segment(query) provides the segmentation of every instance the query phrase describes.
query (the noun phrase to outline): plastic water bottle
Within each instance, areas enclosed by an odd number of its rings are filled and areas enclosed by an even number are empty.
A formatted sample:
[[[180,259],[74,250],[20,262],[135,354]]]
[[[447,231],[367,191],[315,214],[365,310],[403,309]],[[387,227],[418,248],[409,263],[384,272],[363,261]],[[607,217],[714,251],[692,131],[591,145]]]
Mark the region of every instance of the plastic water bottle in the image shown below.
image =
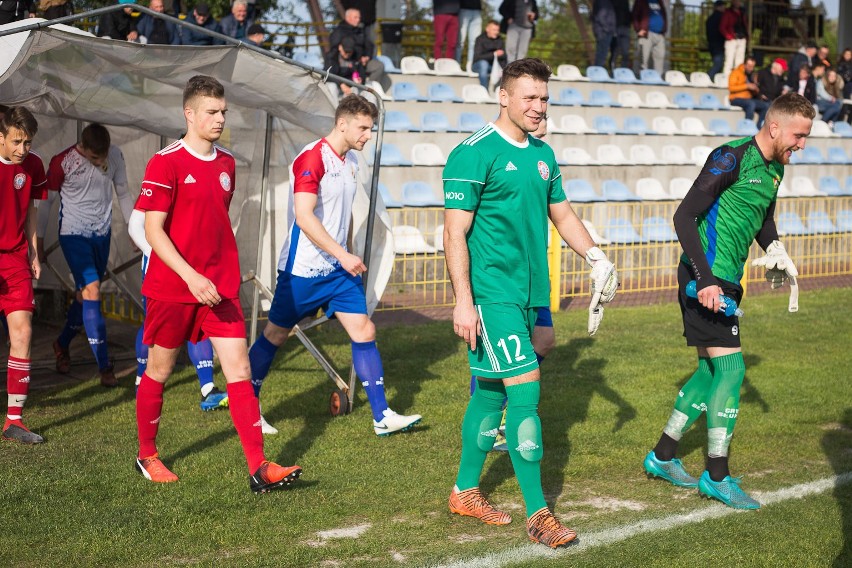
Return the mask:
[[[744,314],[743,310],[738,308],[737,303],[731,298],[724,295],[720,295],[719,300],[720,306],[723,310],[725,315],[729,317],[735,315],[741,318]],[[697,299],[697,284],[695,280],[691,280],[687,285],[685,290],[688,297],[695,298]]]

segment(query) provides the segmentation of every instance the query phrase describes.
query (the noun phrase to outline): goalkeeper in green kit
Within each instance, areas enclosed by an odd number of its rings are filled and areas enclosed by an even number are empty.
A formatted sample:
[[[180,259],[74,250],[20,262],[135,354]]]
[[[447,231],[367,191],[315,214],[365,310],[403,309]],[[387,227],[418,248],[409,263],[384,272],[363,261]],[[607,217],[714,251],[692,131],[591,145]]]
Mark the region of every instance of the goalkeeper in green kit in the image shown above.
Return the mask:
[[[728,464],[728,451],[739,410],[740,391],[745,372],[738,317],[720,312],[720,296],[725,295],[740,304],[743,294],[741,281],[752,240],[756,240],[766,253],[752,263],[767,268],[767,278],[775,289],[789,279],[791,286],[790,312],[798,310],[797,269],[779,239],[774,219],[777,193],[783,174],[793,152],[804,148],[815,114],[813,105],[795,92],[777,98],[768,109],[763,127],[754,137],[738,139],[713,150],[691,188],[674,214],[674,224],[683,252],[678,270],[679,298],[687,344],[697,348],[697,369],[678,394],[673,411],[655,448],[647,454],[643,465],[647,473],[682,487],[697,487],[700,493],[738,509],[757,509],[761,505],[739,487],[739,478],[731,477]],[[689,474],[675,456],[680,438],[705,410],[707,414],[708,442],[706,469],[698,480]],[[694,280],[697,286],[697,298],[687,297],[685,287]]]

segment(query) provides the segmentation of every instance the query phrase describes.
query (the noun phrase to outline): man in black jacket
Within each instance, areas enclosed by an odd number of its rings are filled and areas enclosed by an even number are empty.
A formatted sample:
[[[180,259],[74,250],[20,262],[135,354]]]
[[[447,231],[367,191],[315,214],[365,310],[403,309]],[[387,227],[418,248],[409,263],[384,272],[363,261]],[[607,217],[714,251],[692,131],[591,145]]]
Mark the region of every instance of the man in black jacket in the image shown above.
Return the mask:
[[[33,0],[0,0],[0,25],[20,20],[29,17],[35,17],[35,8]]]
[[[783,92],[785,83],[783,75],[787,70],[787,62],[782,58],[777,58],[767,67],[758,72],[757,80],[759,89],[759,96],[763,101],[771,102],[780,96]]]
[[[705,28],[708,46],[712,61],[712,65],[708,72],[711,79],[714,79],[715,75],[721,71],[724,63],[725,38],[720,29],[722,16],[725,11],[725,4],[724,0],[716,0],[714,3],[714,10],[706,21]]]
[[[122,10],[107,13],[101,16],[98,27],[98,37],[102,37],[117,40],[125,40],[131,42],[136,42],[139,36],[136,27],[136,20],[131,16],[133,7],[126,7]],[[117,4],[132,4],[135,0],[118,0]]]
[[[493,20],[487,23],[485,32],[475,39],[472,70],[479,75],[480,84],[488,90],[490,77],[495,56],[501,67],[505,67],[507,58],[506,57],[504,39],[500,36],[499,24]]]
[[[339,46],[344,37],[352,37],[354,42],[354,54],[364,67],[366,71],[368,80],[378,82],[385,91],[389,90],[392,83],[385,71],[384,66],[380,61],[373,59],[371,55],[374,51],[374,44],[367,39],[364,29],[361,25],[361,15],[359,9],[349,8],[344,12],[344,20],[331,33],[329,37],[329,50],[326,54],[326,58],[335,57],[339,50]]]
[[[788,78],[787,84],[790,90],[798,90],[799,82],[799,71],[803,65],[807,65],[811,69],[816,62],[817,49],[817,44],[811,40],[806,43],[801,49],[790,58],[788,67],[790,71]]]
[[[221,29],[218,22],[210,15],[210,7],[204,2],[198,2],[188,20],[192,22],[197,26],[213,32],[221,33]],[[182,44],[187,45],[205,46],[210,45],[222,45],[223,41],[216,39],[200,30],[196,30],[190,26],[181,28]]]

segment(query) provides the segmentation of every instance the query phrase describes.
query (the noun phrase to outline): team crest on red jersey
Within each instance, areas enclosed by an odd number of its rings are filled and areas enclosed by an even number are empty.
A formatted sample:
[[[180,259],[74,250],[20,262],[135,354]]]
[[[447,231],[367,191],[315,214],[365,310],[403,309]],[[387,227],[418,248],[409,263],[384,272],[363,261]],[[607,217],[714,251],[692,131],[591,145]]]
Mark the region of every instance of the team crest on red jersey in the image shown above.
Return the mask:
[[[222,172],[219,177],[220,183],[224,191],[229,192],[231,191],[231,178],[226,172]]]
[[[20,190],[25,185],[26,181],[26,175],[23,173],[19,173],[15,175],[13,183],[16,190]]]
[[[539,160],[538,165],[538,171],[541,177],[546,181],[549,179],[549,168],[545,162]]]

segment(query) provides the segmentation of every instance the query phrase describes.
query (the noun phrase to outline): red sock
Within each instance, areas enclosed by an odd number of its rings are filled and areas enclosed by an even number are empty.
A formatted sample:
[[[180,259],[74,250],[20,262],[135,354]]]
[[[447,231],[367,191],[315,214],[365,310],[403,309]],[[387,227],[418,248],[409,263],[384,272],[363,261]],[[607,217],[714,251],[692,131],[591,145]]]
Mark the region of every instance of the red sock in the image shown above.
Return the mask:
[[[7,382],[8,404],[7,419],[20,421],[22,417],[22,410],[27,398],[30,380],[30,372],[31,364],[30,359],[21,359],[10,355],[8,358],[7,373]]]
[[[259,403],[249,380],[226,384],[229,401],[229,407],[232,419],[236,429],[246,457],[250,474],[254,473],[265,460],[263,449],[263,441],[261,428]]]
[[[136,395],[136,411],[139,445],[139,458],[147,458],[157,453],[156,440],[162,410],[164,385],[150,378],[147,374],[143,373]]]

